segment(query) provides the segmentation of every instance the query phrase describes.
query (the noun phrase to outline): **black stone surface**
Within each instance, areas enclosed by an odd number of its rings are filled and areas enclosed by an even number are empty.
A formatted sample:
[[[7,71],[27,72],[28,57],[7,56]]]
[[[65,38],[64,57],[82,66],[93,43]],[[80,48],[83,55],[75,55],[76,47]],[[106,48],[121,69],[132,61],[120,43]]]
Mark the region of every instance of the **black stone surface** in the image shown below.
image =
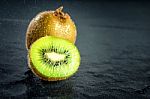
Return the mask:
[[[104,1],[68,0],[21,0],[13,0],[1,0],[0,3],[0,98],[30,98],[35,97],[49,99],[53,98],[56,99],[150,99],[150,2],[146,1],[143,2],[138,0],[138,2],[134,1]],[[77,40],[76,44],[80,51],[82,60],[80,67],[77,73],[73,76],[67,80],[58,82],[45,82],[34,76],[32,72],[28,69],[27,62],[27,52],[25,46],[25,35],[27,27],[31,19],[38,13],[42,11],[49,10],[53,10],[62,5],[64,6],[64,11],[69,13],[75,22],[77,26],[78,32]]]

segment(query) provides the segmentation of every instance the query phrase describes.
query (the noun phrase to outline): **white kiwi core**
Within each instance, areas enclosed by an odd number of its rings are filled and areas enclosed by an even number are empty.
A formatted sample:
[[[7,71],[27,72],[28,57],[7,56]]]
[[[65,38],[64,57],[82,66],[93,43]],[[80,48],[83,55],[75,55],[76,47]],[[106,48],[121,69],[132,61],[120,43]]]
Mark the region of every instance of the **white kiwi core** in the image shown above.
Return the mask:
[[[46,58],[52,61],[60,61],[65,59],[66,55],[57,53],[55,52],[48,52],[44,54]]]

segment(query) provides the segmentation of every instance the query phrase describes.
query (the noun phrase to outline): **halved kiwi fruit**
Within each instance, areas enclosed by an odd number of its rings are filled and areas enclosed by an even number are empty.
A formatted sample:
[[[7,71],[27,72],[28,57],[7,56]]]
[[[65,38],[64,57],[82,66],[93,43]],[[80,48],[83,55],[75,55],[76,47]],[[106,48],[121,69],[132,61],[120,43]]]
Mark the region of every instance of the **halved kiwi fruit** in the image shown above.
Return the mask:
[[[29,58],[30,58],[29,62],[31,70],[39,77],[44,80],[52,81],[63,80],[69,77],[75,73],[77,71],[80,64],[80,55],[78,50],[75,45],[70,42],[69,41],[64,39],[51,36],[46,36],[37,40],[32,44],[30,49],[29,52]]]
[[[41,37],[48,36],[53,36],[63,38],[68,40],[73,43],[75,43],[76,39],[77,31],[76,32],[76,27],[74,23],[70,17],[69,14],[62,12],[63,7],[61,7],[59,8],[54,11],[45,11],[40,13],[34,18],[33,18],[28,27],[26,34],[26,46],[27,50],[30,49],[31,44],[35,41]]]

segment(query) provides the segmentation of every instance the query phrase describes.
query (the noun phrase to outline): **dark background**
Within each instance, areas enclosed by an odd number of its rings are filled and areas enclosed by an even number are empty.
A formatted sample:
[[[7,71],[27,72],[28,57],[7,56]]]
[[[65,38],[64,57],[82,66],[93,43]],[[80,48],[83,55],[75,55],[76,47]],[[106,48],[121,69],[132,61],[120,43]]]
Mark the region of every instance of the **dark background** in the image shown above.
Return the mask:
[[[109,99],[150,99],[150,2],[141,0],[135,1],[119,1],[115,0],[111,1],[107,0],[100,1],[86,0],[43,0],[1,0],[0,3],[0,98],[12,97],[19,98],[43,97],[47,99],[47,98],[70,99],[74,98],[77,99]],[[45,82],[34,76],[28,68],[27,61],[27,52],[25,46],[25,35],[27,27],[31,19],[38,13],[42,11],[49,10],[54,10],[63,4],[64,7],[64,11],[69,13],[76,24],[78,31],[77,40],[76,44],[80,51],[81,55],[81,64],[79,69],[77,73],[73,76],[67,80],[58,82]]]

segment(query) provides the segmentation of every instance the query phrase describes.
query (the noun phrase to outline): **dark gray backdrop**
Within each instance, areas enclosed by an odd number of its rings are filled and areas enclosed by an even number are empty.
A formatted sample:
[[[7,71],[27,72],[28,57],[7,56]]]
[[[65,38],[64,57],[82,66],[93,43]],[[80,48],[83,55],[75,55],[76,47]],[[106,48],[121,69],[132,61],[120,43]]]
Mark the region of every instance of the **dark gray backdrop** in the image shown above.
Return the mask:
[[[71,98],[80,99],[89,99],[91,98],[96,99],[146,99],[150,98],[150,2],[146,1],[143,2],[138,0],[138,1],[108,1],[78,0],[21,0],[13,0],[1,0],[0,3],[0,94],[1,98],[9,97],[24,98],[37,97],[67,99],[73,99]],[[31,71],[28,69],[26,56],[27,52],[25,48],[25,35],[27,27],[30,21],[35,15],[41,11],[49,10],[53,10],[57,8],[62,5],[64,6],[64,11],[69,13],[76,24],[78,31],[77,41],[76,44],[80,51],[81,55],[81,64],[78,72],[72,77],[67,80],[58,82],[46,82],[42,81],[33,75]]]

